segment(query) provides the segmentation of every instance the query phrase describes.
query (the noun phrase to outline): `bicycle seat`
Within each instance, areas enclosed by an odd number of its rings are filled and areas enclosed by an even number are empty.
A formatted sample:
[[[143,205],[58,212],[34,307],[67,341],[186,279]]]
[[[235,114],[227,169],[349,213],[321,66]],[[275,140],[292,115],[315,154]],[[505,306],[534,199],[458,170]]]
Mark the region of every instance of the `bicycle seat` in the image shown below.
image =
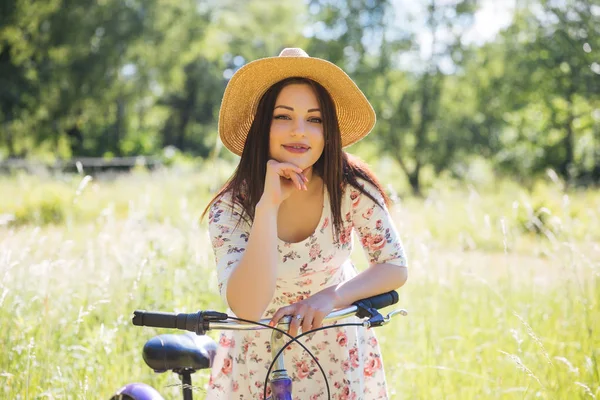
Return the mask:
[[[192,333],[187,333],[183,334],[165,334],[159,335],[147,341],[143,349],[143,357],[146,364],[156,372],[164,372],[170,370],[178,371],[179,370],[197,370],[210,368],[217,349],[217,343],[211,338],[204,335],[200,336]]]

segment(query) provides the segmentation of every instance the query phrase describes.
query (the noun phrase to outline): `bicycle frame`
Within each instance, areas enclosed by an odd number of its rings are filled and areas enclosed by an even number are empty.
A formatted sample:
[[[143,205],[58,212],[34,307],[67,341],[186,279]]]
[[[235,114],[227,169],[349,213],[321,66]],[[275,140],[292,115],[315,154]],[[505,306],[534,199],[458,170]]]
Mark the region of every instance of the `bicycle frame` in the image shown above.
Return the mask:
[[[292,320],[290,316],[283,317],[278,323],[276,329],[268,325],[271,319],[262,319],[256,322],[252,321],[237,322],[235,317],[231,317],[226,314],[212,311],[202,311],[190,314],[181,314],[154,312],[148,312],[140,310],[134,312],[133,324],[139,326],[146,326],[183,329],[202,335],[209,330],[252,330],[273,329],[270,340],[272,359],[275,367],[267,379],[272,395],[265,400],[292,400],[292,380],[285,369],[283,351],[294,339],[290,339],[284,332],[288,331]],[[356,316],[364,321],[353,323],[368,328],[387,324],[395,314],[407,315],[407,311],[403,309],[395,310],[383,317],[376,309],[397,303],[398,297],[397,293],[393,291],[388,293],[357,301],[348,307],[331,312],[323,320],[323,327],[336,327],[327,324],[347,317]],[[191,389],[188,396],[184,397],[191,399]],[[314,330],[301,334],[306,335]]]

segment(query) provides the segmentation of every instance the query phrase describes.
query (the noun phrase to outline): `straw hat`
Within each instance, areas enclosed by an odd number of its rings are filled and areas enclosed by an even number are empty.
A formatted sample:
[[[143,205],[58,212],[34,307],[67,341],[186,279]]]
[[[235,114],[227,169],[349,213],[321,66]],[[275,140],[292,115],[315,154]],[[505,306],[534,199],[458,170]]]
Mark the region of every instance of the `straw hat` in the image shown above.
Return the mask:
[[[375,124],[376,116],[372,106],[362,92],[345,72],[334,64],[325,60],[308,56],[304,50],[297,48],[286,48],[276,57],[263,58],[249,63],[240,68],[232,77],[225,90],[219,114],[219,135],[223,143],[229,150],[238,155],[242,154],[246,138],[254,118],[259,101],[263,95],[273,84],[290,77],[302,77],[316,81],[328,91],[334,102],[340,129],[343,147],[353,144],[367,135]]]

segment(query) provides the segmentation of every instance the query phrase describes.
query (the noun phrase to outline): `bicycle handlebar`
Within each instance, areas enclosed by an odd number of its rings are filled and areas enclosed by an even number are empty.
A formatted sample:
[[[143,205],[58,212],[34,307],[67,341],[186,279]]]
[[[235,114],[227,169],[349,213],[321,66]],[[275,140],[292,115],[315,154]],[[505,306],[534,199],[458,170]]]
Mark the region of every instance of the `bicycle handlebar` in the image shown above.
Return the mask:
[[[133,325],[161,328],[173,328],[191,331],[199,334],[203,334],[210,329],[229,330],[250,330],[265,329],[268,327],[246,323],[241,323],[228,321],[228,314],[212,311],[201,311],[194,313],[184,313],[150,312],[143,310],[136,310],[132,319]],[[386,293],[374,296],[354,302],[352,306],[333,311],[324,318],[323,323],[354,315],[362,318],[366,317],[365,313],[365,308],[370,309],[379,309],[398,303],[398,295],[396,291],[391,291]],[[292,317],[286,316],[279,321],[278,326],[281,329],[288,329]],[[262,319],[258,322],[265,325],[269,323],[270,319]],[[402,310],[399,312],[406,316],[406,311]]]

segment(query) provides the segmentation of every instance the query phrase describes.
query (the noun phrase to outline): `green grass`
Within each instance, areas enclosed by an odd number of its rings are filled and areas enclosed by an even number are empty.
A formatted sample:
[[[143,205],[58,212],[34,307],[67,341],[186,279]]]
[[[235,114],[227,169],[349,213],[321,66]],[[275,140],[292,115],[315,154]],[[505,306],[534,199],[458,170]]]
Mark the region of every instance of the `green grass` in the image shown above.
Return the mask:
[[[434,190],[426,200],[403,196],[393,211],[410,257],[410,281],[400,290],[400,303],[410,314],[377,331],[382,343],[387,377],[393,399],[591,399],[600,397],[600,194],[596,191],[563,193],[557,185],[547,183],[528,190],[500,182],[495,189],[480,192],[447,185]],[[152,373],[140,357],[144,342],[160,331],[130,325],[131,311],[141,308],[191,312],[200,309],[223,309],[215,291],[216,279],[205,223],[197,222],[210,193],[227,174],[205,166],[208,172],[162,172],[150,175],[142,172],[112,180],[92,180],[77,194],[83,176],[0,178],[0,214],[13,215],[13,223],[0,228],[0,399],[105,399],[126,382],[143,381],[159,389],[165,398],[179,398],[176,376]],[[199,372],[194,377],[197,398],[202,399],[208,374]],[[361,269],[366,264],[359,248],[353,256]]]

